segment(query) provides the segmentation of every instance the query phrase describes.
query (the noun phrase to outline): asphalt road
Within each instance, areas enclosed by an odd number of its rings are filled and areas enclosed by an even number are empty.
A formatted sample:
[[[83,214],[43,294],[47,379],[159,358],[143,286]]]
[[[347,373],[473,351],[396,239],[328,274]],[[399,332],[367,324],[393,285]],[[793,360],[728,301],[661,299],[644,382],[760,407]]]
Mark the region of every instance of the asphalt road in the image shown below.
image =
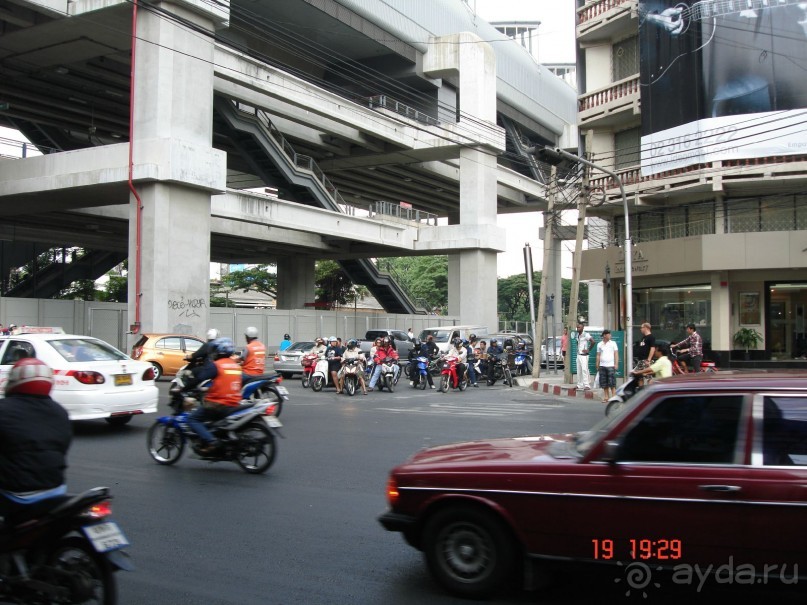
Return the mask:
[[[601,403],[588,400],[548,397],[520,388],[486,387],[460,392],[415,391],[402,383],[396,393],[376,392],[366,396],[337,396],[332,388],[318,394],[301,388],[299,379],[285,381],[292,395],[281,416],[284,434],[274,466],[264,475],[247,475],[232,463],[208,463],[186,455],[172,468],[154,464],[146,450],[146,433],[154,417],[138,418],[124,428],[112,428],[102,421],[76,423],[68,475],[71,492],[103,484],[112,488],[114,516],[132,543],[130,551],[138,571],[118,573],[121,605],[410,604],[445,604],[466,602],[449,596],[430,579],[420,554],[407,546],[399,535],[384,531],[376,518],[385,508],[384,491],[388,470],[420,447],[470,439],[585,430],[602,417]],[[602,595],[598,582],[613,593],[614,573],[592,580],[597,576],[570,576],[549,590],[530,593],[515,589],[497,599],[496,603],[583,603]],[[164,412],[168,383],[160,382]],[[619,602],[629,601],[620,591]]]

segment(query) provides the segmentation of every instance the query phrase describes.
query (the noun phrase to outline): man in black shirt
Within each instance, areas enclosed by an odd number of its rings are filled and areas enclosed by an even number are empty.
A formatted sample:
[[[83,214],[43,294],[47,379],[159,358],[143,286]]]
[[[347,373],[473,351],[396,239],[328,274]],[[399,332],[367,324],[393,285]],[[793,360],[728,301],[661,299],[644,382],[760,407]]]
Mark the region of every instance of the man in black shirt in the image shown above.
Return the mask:
[[[656,341],[655,337],[651,332],[651,324],[646,322],[641,325],[641,332],[643,336],[636,350],[636,358],[640,361],[647,361],[649,365],[654,359],[654,354],[656,347]]]
[[[0,516],[7,517],[24,507],[42,499],[66,494],[65,475],[67,454],[72,438],[72,428],[67,412],[49,396],[53,383],[52,369],[36,358],[25,358],[15,363],[10,372],[5,392],[6,397],[0,400]]]

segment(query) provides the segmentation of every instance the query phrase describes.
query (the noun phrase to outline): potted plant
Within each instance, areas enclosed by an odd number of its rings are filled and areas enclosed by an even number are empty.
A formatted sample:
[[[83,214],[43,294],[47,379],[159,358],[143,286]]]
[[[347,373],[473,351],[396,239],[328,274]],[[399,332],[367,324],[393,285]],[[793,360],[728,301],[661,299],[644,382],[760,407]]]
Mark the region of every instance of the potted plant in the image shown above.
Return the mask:
[[[763,336],[753,328],[740,328],[733,336],[734,343],[745,350],[745,358],[747,361],[750,357],[749,348],[757,348],[758,345],[763,342]]]

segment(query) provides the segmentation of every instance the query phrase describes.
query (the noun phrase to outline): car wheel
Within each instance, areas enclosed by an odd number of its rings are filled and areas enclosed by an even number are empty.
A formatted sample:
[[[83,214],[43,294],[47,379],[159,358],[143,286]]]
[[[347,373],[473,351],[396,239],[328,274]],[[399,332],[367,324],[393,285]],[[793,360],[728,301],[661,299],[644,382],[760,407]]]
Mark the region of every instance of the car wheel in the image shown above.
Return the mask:
[[[107,423],[113,426],[123,426],[129,423],[134,415],[128,414],[130,415],[124,415],[112,416],[105,418]]]
[[[468,506],[445,508],[429,518],[423,533],[425,544],[424,552],[429,569],[436,580],[451,592],[462,597],[483,598],[490,596],[502,587],[515,567],[516,559],[516,547],[503,523],[490,513]]]
[[[155,376],[154,380],[156,381],[160,379],[163,374],[163,370],[159,363],[154,362],[150,362],[152,366]]]

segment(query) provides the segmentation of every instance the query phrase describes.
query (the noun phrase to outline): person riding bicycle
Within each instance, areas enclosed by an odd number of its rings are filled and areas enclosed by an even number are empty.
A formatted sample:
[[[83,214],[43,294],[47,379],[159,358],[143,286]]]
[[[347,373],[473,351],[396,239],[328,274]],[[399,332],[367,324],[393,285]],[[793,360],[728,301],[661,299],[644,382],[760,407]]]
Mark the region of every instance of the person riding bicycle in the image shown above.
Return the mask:
[[[701,363],[703,359],[703,341],[694,323],[689,323],[686,328],[688,334],[687,338],[680,342],[671,345],[671,348],[678,349],[678,360],[681,365],[684,372],[688,372],[687,365],[689,364],[694,372],[701,372]],[[683,349],[678,348],[683,346],[688,347]]]
[[[239,405],[242,399],[242,371],[238,364],[232,357],[234,350],[234,342],[229,338],[224,337],[214,340],[211,346],[211,352],[212,364],[205,365],[199,373],[199,379],[212,381],[204,397],[203,405],[199,406],[188,416],[187,424],[200,437],[204,444],[200,449],[200,453],[205,454],[211,453],[217,449],[218,443],[205,425],[206,421],[217,420],[227,415],[231,410]]]

